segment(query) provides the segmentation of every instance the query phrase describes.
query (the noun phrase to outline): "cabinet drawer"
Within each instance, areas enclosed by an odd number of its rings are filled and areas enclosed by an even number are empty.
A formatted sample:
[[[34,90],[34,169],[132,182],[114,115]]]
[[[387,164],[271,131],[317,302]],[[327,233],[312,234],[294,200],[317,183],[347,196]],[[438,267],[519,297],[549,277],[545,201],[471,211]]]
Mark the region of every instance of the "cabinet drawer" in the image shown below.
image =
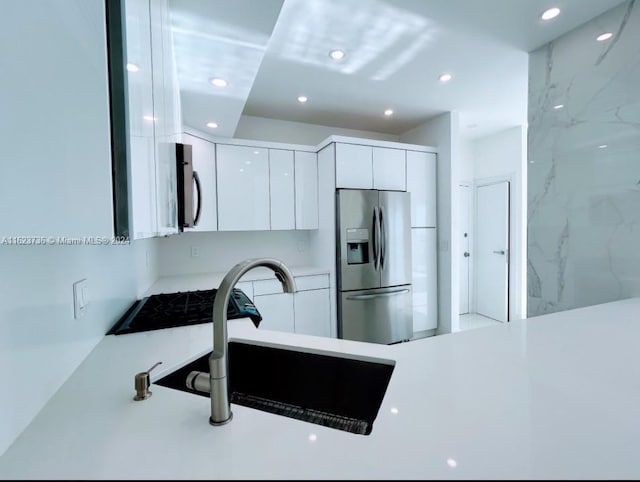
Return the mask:
[[[266,295],[283,293],[283,288],[281,283],[277,279],[273,278],[274,279],[263,280],[259,280],[253,281],[253,288],[254,296]]]
[[[297,291],[304,291],[317,289],[328,288],[329,286],[329,274],[321,274],[319,275],[297,276],[295,279]]]

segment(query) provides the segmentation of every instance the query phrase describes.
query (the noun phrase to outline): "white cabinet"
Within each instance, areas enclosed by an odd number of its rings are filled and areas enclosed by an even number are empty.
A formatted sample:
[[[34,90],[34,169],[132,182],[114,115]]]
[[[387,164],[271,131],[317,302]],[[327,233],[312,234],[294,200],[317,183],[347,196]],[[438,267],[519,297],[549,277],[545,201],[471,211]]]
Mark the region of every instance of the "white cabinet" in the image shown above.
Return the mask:
[[[132,216],[131,226],[134,239],[177,233],[177,179],[174,143],[180,140],[181,121],[180,98],[173,47],[168,1],[125,0],[126,60],[131,67],[127,72],[129,139]]]
[[[372,146],[356,145],[352,144],[336,143],[336,188],[373,189]]]
[[[295,151],[295,228],[300,230],[307,229],[318,229],[319,225],[318,210],[319,210],[318,199],[318,167],[317,154],[311,152]]]
[[[411,223],[412,227],[436,227],[436,154],[416,151],[407,151],[406,155],[407,171],[407,191],[411,193]]]
[[[270,200],[270,230],[290,230],[295,228],[294,175],[294,152],[290,150],[273,149],[269,149],[269,178]]]
[[[268,149],[244,146],[217,144],[216,148],[218,199],[218,230],[226,231],[270,230],[269,171],[269,162]]]
[[[436,249],[437,237],[435,228],[412,228],[412,280],[413,302],[413,332],[418,332],[435,329],[437,325],[437,253]]]
[[[404,149],[385,148],[351,144],[336,143],[336,188],[395,190],[406,191],[406,162]]]
[[[276,293],[278,294],[254,295],[253,302],[263,319],[258,329],[272,330],[288,332],[294,332],[294,294],[288,293]]]
[[[405,155],[406,151],[402,149],[395,149],[389,148],[373,147],[373,188],[381,190],[393,190],[406,191],[406,172]]]
[[[296,290],[293,294],[283,293],[281,284],[276,278],[254,281],[250,292],[248,286],[242,289],[253,301],[263,319],[260,328],[287,332],[330,337],[331,333],[331,324],[329,278],[328,274],[295,276]]]
[[[330,314],[330,293],[328,288],[305,291],[299,291],[295,293],[295,333],[327,337],[331,337]]]
[[[199,138],[189,134],[183,134],[181,142],[192,146],[192,164],[194,175],[198,180],[200,186],[199,191],[194,185],[194,214],[198,206],[200,211],[197,223],[193,228],[185,228],[185,231],[217,231],[217,206],[216,177],[215,144],[206,140]]]

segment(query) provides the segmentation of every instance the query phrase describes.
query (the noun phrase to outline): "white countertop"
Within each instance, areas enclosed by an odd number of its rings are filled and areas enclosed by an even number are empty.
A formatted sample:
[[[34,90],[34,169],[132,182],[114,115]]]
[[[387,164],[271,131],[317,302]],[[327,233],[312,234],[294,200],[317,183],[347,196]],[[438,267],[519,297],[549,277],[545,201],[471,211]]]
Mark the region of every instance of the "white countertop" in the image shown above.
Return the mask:
[[[169,293],[183,291],[213,289],[217,289],[228,271],[216,272],[159,277],[146,292],[145,296],[162,293]],[[239,282],[276,279],[274,273],[271,269],[264,267],[258,267],[250,270],[242,276]],[[331,273],[329,268],[313,266],[288,266],[294,277],[307,276]]]
[[[105,337],[0,459],[0,478],[151,479],[345,478],[349,479],[464,478],[640,478],[640,299],[638,298],[390,346],[257,330],[246,320],[230,321],[230,338],[253,339],[396,360],[396,365],[370,436],[357,435],[232,404],[234,418],[227,426],[210,427],[208,399],[152,384],[153,397],[143,402],[132,401],[134,374],[162,360],[154,381],[185,362],[211,350],[211,324]],[[46,359],[41,373],[29,375],[35,384],[46,372]]]

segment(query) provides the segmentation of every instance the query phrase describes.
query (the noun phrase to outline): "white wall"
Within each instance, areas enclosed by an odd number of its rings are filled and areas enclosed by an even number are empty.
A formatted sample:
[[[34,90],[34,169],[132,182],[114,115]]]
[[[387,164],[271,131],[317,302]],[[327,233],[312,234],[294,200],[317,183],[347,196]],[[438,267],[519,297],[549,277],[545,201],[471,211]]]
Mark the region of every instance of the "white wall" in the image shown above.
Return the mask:
[[[137,242],[131,245],[89,246],[65,245],[13,245],[10,235],[108,235],[112,234],[111,181],[104,5],[101,0],[68,0],[57,2],[23,0],[3,3],[0,19],[0,57],[3,66],[0,81],[0,134],[2,141],[0,188],[2,234],[0,238],[0,379],[4,385],[0,392],[0,455],[4,452],[130,305],[154,280],[155,247],[153,241]],[[87,278],[89,306],[83,319],[73,320],[73,282]],[[83,410],[81,397],[77,406]]]
[[[509,298],[509,316],[511,320],[526,318],[526,228],[527,224],[526,187],[526,128],[519,126],[476,140],[473,144],[473,150],[475,178],[474,182],[476,186],[502,180],[508,180],[510,184],[510,227],[511,247],[509,274],[511,282]]]
[[[153,239],[117,246],[0,246],[0,377],[4,387],[0,392],[0,455],[4,452],[90,352],[137,298],[149,287],[156,277],[153,267],[156,257]],[[89,304],[85,316],[74,320],[72,283],[87,278]],[[146,251],[149,251],[150,267],[146,266]],[[100,375],[96,374],[97,384]]]
[[[338,135],[390,141],[398,141],[400,136],[376,132],[356,130],[305,123],[242,115],[240,119],[234,135],[235,138],[312,145],[317,145],[331,135]]]
[[[189,232],[158,239],[159,259],[159,274],[163,276],[184,275],[211,272],[225,272],[244,259],[260,257],[272,257],[280,260],[289,266],[307,266],[313,264],[309,248],[309,231],[265,231],[243,232]],[[195,257],[191,256],[191,247],[198,247],[199,256]]]
[[[459,219],[458,206],[458,191],[460,164],[460,146],[459,115],[456,111],[441,115],[401,135],[399,141],[410,143],[434,146],[438,149],[437,170],[437,219],[438,241],[438,334],[451,333],[459,330],[459,263],[457,257],[451,254],[459,252],[459,244],[457,236]]]

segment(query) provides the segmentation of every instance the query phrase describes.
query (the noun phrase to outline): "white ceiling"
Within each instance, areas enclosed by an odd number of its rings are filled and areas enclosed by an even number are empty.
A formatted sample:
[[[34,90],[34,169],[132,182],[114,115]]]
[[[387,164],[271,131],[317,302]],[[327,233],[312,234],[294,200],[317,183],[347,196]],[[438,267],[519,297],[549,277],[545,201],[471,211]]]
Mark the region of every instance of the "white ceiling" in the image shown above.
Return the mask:
[[[231,136],[241,114],[348,128],[399,134],[443,112],[456,111],[461,113],[463,135],[473,138],[527,122],[528,53],[618,4],[624,0],[283,0],[171,0],[172,17],[183,104],[183,118],[186,124],[204,131],[207,120],[215,120],[221,125],[214,134]],[[540,13],[551,6],[560,6],[563,14],[546,24],[539,20]],[[229,87],[219,90],[206,83],[207,79],[219,75],[229,80]],[[343,48],[348,54],[340,63],[329,59],[328,52],[334,48]],[[445,86],[438,81],[439,74],[452,72],[454,79]],[[300,105],[295,99],[301,93],[309,97],[309,102]],[[389,107],[396,113],[388,118],[381,113]]]

